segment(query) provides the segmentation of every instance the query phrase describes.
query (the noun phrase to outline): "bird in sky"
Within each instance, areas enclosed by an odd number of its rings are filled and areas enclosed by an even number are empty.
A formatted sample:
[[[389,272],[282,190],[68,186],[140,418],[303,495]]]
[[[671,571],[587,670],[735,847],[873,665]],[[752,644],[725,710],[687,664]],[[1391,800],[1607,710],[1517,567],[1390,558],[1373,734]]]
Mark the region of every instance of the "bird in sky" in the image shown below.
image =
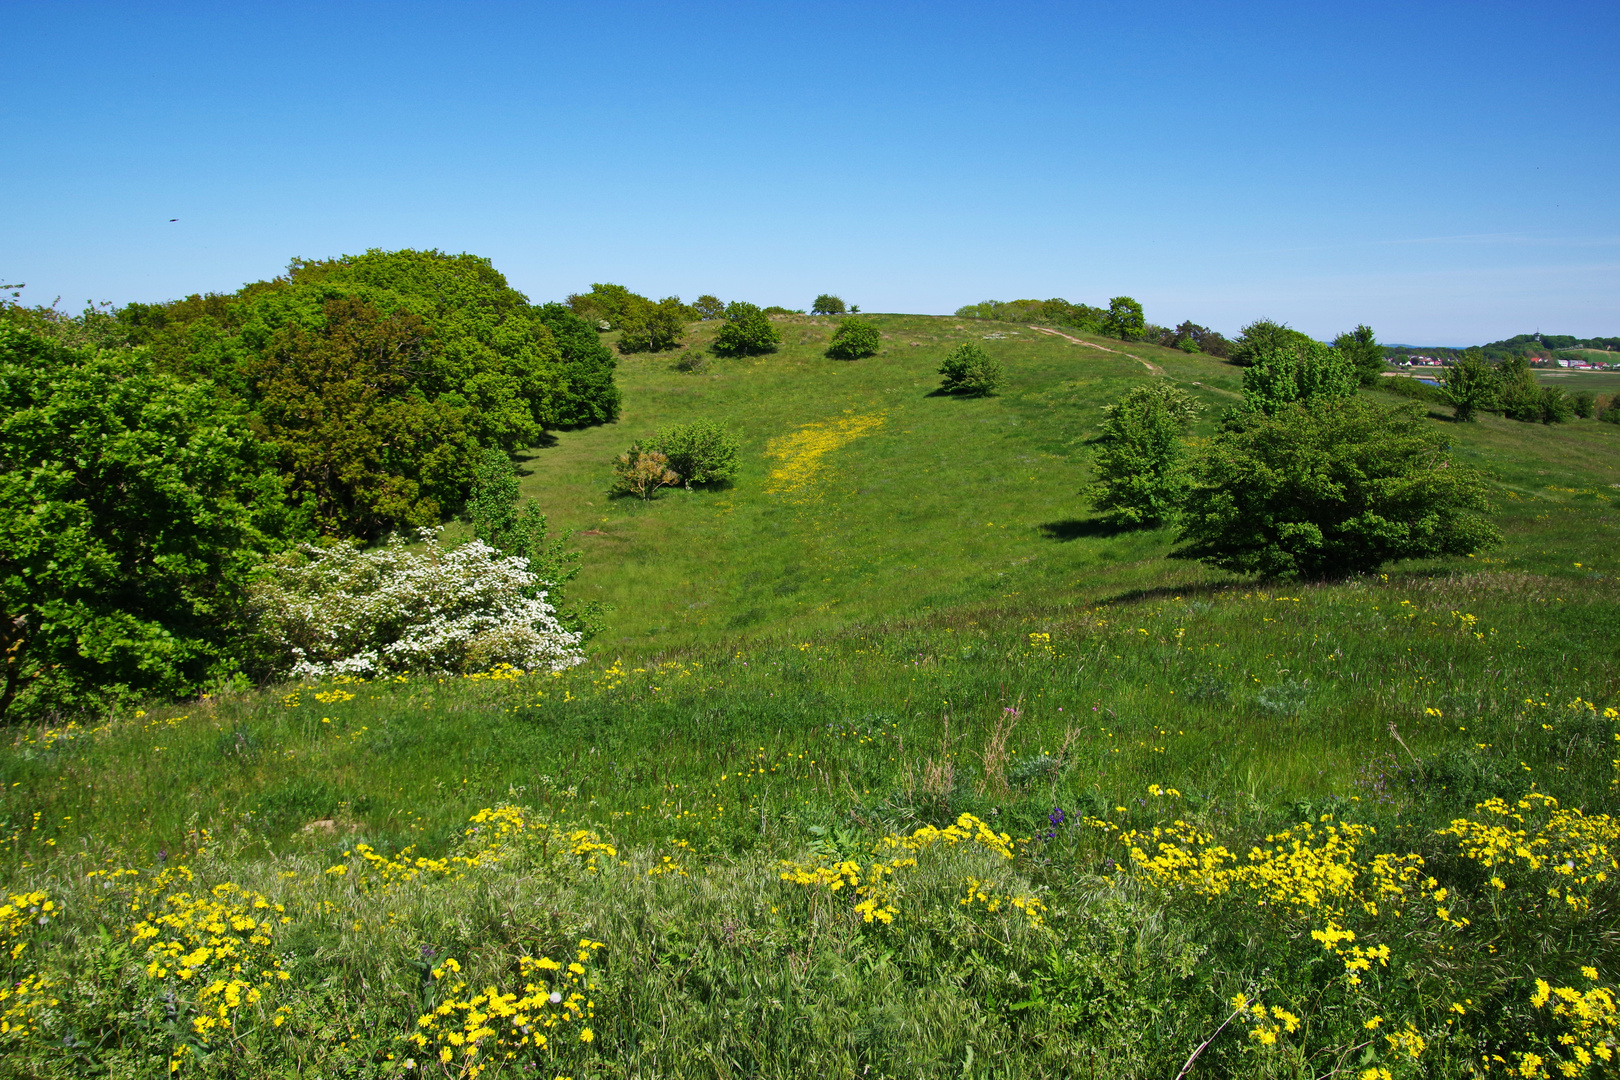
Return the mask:
[[[177,217],[176,219],[169,219],[170,222],[173,223],[178,221]]]

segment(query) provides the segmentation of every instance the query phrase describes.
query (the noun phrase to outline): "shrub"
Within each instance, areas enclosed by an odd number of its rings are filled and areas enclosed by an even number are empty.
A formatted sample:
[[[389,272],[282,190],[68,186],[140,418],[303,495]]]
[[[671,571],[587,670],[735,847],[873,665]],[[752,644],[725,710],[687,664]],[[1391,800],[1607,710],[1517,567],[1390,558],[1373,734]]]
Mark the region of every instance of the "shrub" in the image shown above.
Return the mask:
[[[943,376],[941,389],[949,393],[973,395],[987,395],[993,393],[1000,383],[1002,373],[1000,364],[975,343],[969,342],[959,346],[946,357],[938,373]]]
[[[601,342],[596,326],[560,303],[548,303],[536,309],[537,316],[551,332],[562,358],[565,387],[552,401],[553,422],[560,428],[573,428],[611,422],[619,416],[621,395],[613,380],[616,361],[611,350]]]
[[[1307,404],[1348,397],[1354,394],[1359,384],[1359,375],[1349,359],[1337,350],[1310,339],[1298,342],[1262,348],[1251,354],[1250,366],[1243,373],[1243,390],[1247,407],[1269,414],[1293,403]]]
[[[1478,411],[1492,407],[1497,403],[1499,384],[1495,371],[1484,360],[1479,349],[1468,349],[1456,363],[1442,370],[1442,397],[1453,406],[1455,419],[1461,422],[1473,422]]]
[[[364,552],[346,543],[323,548],[307,545],[279,560],[272,574],[255,585],[252,603],[259,628],[281,658],[283,670],[292,678],[322,679],[337,675],[468,673],[506,664],[528,671],[560,671],[584,661],[579,635],[563,629],[527,559],[502,555],[480,540],[447,551],[440,542],[438,529],[417,530],[424,550],[412,551],[397,533],[379,548]]]
[[[1262,318],[1242,328],[1240,335],[1230,346],[1229,357],[1231,363],[1241,366],[1247,366],[1253,363],[1257,355],[1263,351],[1296,347],[1314,342],[1308,336],[1274,320]]]
[[[840,297],[828,294],[819,294],[812,305],[811,313],[817,315],[843,315],[846,311],[846,304]]]
[[[1172,517],[1186,490],[1181,435],[1202,410],[1187,393],[1162,380],[1134,387],[1120,402],[1106,407],[1101,448],[1096,463],[1097,480],[1083,492],[1108,521],[1125,526],[1153,525]]]
[[[1386,367],[1382,346],[1376,342],[1374,332],[1367,325],[1358,325],[1354,330],[1343,332],[1334,339],[1333,347],[1347,359],[1356,372],[1362,386],[1373,386],[1379,382]]]
[[[661,487],[679,484],[682,478],[668,467],[668,459],[664,454],[655,450],[643,449],[639,443],[633,443],[627,452],[619,456],[614,465],[615,481],[611,490],[614,495],[633,495],[645,501],[650,500]]]
[[[731,480],[736,474],[739,449],[736,439],[717,423],[706,420],[675,426],[659,431],[650,448],[666,456],[668,467],[683,478],[687,485],[717,483]]]
[[[1502,363],[1498,369],[1499,385],[1499,402],[1504,415],[1511,419],[1527,423],[1541,422],[1543,415],[1543,396],[1527,361],[1522,357],[1512,357]]]
[[[1541,423],[1548,425],[1567,422],[1576,416],[1575,404],[1562,388],[1553,386],[1541,387]]]
[[[1609,395],[1597,413],[1597,418],[1602,422],[1613,424],[1620,424],[1620,394]]]
[[[1376,388],[1381,391],[1433,404],[1449,404],[1440,388],[1415,378],[1405,377],[1393,377],[1380,380]]]
[[[841,320],[826,351],[828,358],[852,360],[874,355],[880,349],[881,335],[877,326],[867,320],[851,317]]]
[[[1571,396],[1572,409],[1578,418],[1588,419],[1594,416],[1596,409],[1596,396],[1591,390],[1580,390]]]
[[[713,350],[720,355],[757,355],[775,351],[781,340],[779,331],[773,326],[765,312],[755,305],[735,300],[725,308],[725,321],[717,335]]]
[[[1174,553],[1235,572],[1256,572],[1265,577],[1319,577],[1373,571],[1388,561],[1470,553],[1501,539],[1484,515],[1489,508],[1486,482],[1479,473],[1450,459],[1444,438],[1426,426],[1418,406],[1405,405],[1386,410],[1362,398],[1349,398],[1281,408],[1273,415],[1251,413],[1210,442],[1191,468],[1191,488],[1184,504],[1180,539],[1188,545]]]
[[[711,294],[705,294],[698,297],[692,306],[693,312],[699,320],[708,321],[723,318],[725,313],[725,305],[716,297]]]

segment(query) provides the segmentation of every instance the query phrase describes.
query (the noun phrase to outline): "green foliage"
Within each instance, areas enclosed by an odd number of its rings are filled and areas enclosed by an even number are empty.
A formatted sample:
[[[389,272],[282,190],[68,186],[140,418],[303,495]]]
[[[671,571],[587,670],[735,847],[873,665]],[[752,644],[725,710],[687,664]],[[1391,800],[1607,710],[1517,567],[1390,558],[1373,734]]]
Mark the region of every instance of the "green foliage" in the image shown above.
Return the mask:
[[[657,352],[678,348],[691,312],[677,296],[669,296],[654,304],[637,297],[631,303],[617,325],[622,331],[618,346],[622,353]]]
[[[737,356],[754,355],[774,352],[780,344],[781,335],[765,313],[755,305],[740,301],[734,301],[726,306],[725,321],[717,335],[713,348],[717,354]]]
[[[1578,418],[1589,419],[1594,416],[1596,409],[1596,394],[1589,390],[1579,390],[1571,396],[1571,402],[1574,413]]]
[[[1483,357],[1479,349],[1468,349],[1459,361],[1441,370],[1443,398],[1453,406],[1455,418],[1461,422],[1474,422],[1478,412],[1495,407],[1498,399],[1499,383],[1496,373]]]
[[[632,292],[624,286],[611,283],[594,283],[589,293],[571,294],[565,298],[565,304],[579,316],[594,323],[605,324],[599,327],[605,330],[620,330],[624,320],[639,304],[651,304],[647,298]]]
[[[811,313],[817,315],[841,315],[846,313],[846,305],[843,299],[837,296],[829,294],[819,294],[812,305]]]
[[[1248,414],[1241,425],[1218,434],[1192,464],[1190,490],[1184,508],[1178,557],[1197,559],[1226,570],[1278,577],[1317,578],[1372,571],[1391,561],[1473,553],[1502,539],[1484,515],[1490,509],[1485,478],[1450,458],[1445,440],[1428,426],[1417,406],[1400,406],[1388,411],[1362,398],[1350,397],[1283,406],[1271,414]]]
[[[1109,335],[1118,337],[1122,340],[1131,340],[1141,336],[1146,326],[1142,305],[1132,297],[1121,296],[1110,299],[1107,314],[1103,322],[1104,329]]]
[[[826,351],[827,356],[834,359],[853,360],[875,355],[881,346],[881,334],[876,324],[868,320],[852,317],[841,319]]]
[[[942,377],[940,389],[948,393],[979,396],[991,394],[998,388],[1002,375],[1001,365],[976,343],[967,342],[951,350],[937,371]]]
[[[291,491],[328,529],[370,538],[398,525],[435,520],[464,500],[478,451],[534,445],[548,424],[579,425],[613,417],[619,408],[611,370],[576,326],[531,305],[485,259],[436,251],[373,252],[323,261],[295,260],[285,277],[250,284],[230,296],[196,296],[164,305],[131,305],[116,316],[131,342],[148,346],[158,366],[186,378],[208,379],[264,420],[292,482]],[[560,351],[548,318],[570,335],[568,357]]]
[[[552,421],[559,428],[574,428],[612,422],[618,418],[621,402],[620,392],[614,381],[615,359],[611,350],[600,341],[598,330],[591,322],[577,315],[564,305],[552,302],[540,306],[537,310],[538,319],[550,330],[562,359],[563,387],[553,400]]]
[[[1102,333],[1107,311],[1083,304],[1073,304],[1061,298],[1053,298],[1044,301],[1031,299],[1004,302],[991,300],[961,307],[955,313],[958,318],[969,318],[1016,322],[1034,322],[1071,327],[1094,333]]]
[[[1499,387],[1499,402],[1504,415],[1511,419],[1527,423],[1540,422],[1543,416],[1543,396],[1527,360],[1522,357],[1511,357],[1502,363],[1498,369]]]
[[[1575,403],[1561,387],[1547,386],[1541,388],[1541,422],[1548,425],[1568,422],[1576,416]]]
[[[1260,349],[1250,354],[1249,365],[1243,372],[1243,389],[1246,407],[1270,414],[1295,403],[1307,405],[1349,397],[1355,393],[1359,383],[1358,373],[1347,358],[1337,350],[1308,338]]]
[[[1268,319],[1260,319],[1242,328],[1238,339],[1231,344],[1229,359],[1232,363],[1241,366],[1247,366],[1253,363],[1258,355],[1305,347],[1315,343],[1314,339],[1281,323]]]
[[[661,488],[681,483],[682,477],[669,468],[667,456],[657,450],[645,449],[637,442],[617,458],[614,464],[615,480],[610,490],[613,495],[631,495],[649,502]]]
[[[386,314],[362,299],[350,297],[329,300],[323,307],[323,324],[312,330],[297,322],[287,323],[270,338],[261,354],[246,365],[257,413],[288,477],[288,492],[306,506],[324,531],[336,535],[377,537],[400,523],[425,525],[437,522],[467,492],[480,449],[469,404],[461,396],[445,395],[430,399],[418,392],[417,374],[427,365],[429,331],[421,317],[401,310]]]
[[[675,425],[661,430],[650,444],[651,448],[666,456],[668,467],[679,475],[688,486],[728,482],[735,477],[738,466],[739,443],[725,428],[711,420],[699,420],[687,424]]]
[[[1342,333],[1335,338],[1333,347],[1345,356],[1355,370],[1362,386],[1368,387],[1377,385],[1386,369],[1383,347],[1377,343],[1372,329],[1365,325],[1358,325],[1355,329]]]
[[[1228,357],[1231,344],[1218,332],[1189,321],[1185,321],[1172,329],[1151,326],[1145,333],[1146,338],[1166,347],[1176,348],[1186,353],[1203,353],[1219,358]]]
[[[1173,517],[1188,488],[1182,465],[1184,450],[1181,437],[1202,409],[1186,392],[1160,379],[1134,387],[1121,401],[1106,407],[1099,450],[1094,464],[1096,480],[1084,493],[1104,518],[1116,525],[1131,527],[1158,524]]]
[[[141,353],[75,351],[0,324],[0,655],[5,656],[0,719],[35,719],[100,709],[135,695],[177,696],[238,676],[243,664],[235,648],[246,582],[261,558],[299,525],[284,505],[281,486],[245,418],[209,386],[154,371]]]
[[[709,321],[724,318],[725,306],[717,297],[710,294],[705,294],[698,297],[692,306],[693,312],[697,319],[704,321]]]

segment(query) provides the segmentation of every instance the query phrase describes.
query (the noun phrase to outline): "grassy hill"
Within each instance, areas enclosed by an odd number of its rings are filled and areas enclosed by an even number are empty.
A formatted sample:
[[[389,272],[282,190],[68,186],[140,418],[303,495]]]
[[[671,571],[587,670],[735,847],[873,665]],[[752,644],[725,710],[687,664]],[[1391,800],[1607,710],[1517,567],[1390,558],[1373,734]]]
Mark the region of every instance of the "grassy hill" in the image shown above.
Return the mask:
[[[7,1031],[0,1033],[0,1075],[508,1076],[1175,1076],[1197,1050],[1193,1076],[1472,1076],[1487,1062],[1535,1076],[1616,1034],[1599,997],[1620,975],[1620,821],[1620,588],[1616,588],[1620,429],[1600,423],[1444,425],[1462,456],[1496,477],[1505,544],[1490,553],[1336,583],[1264,587],[1166,559],[1174,534],[1099,529],[1078,499],[1102,406],[1140,378],[1175,378],[1217,411],[1237,398],[1237,369],[1179,352],[1091,339],[1109,352],[1017,325],[880,315],[885,352],[851,364],[822,358],[830,320],[786,320],[781,353],[678,372],[669,354],[625,359],[620,423],[563,434],[525,459],[524,487],[587,552],[576,590],[615,608],[591,662],[561,675],[321,683],[18,732],[0,751],[0,855],[12,908],[0,911]],[[662,425],[705,416],[742,436],[744,468],[734,487],[639,501],[606,499],[612,456]],[[1009,377],[1000,397],[966,401],[931,395],[942,354],[965,339],[995,351]],[[1595,1018],[1585,1027],[1537,1002],[1536,978],[1580,996]]]

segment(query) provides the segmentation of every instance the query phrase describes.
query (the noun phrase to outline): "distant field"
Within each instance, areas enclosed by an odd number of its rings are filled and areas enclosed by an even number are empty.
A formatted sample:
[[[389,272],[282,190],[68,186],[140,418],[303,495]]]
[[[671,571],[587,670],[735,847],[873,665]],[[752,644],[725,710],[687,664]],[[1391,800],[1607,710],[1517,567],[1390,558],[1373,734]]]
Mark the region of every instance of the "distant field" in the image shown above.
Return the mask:
[[[1063,597],[1078,604],[1160,585],[1197,586],[1227,579],[1193,564],[1163,560],[1174,540],[1171,530],[1117,534],[1097,526],[1077,492],[1087,480],[1101,408],[1158,367],[1206,403],[1205,434],[1222,409],[1239,401],[1240,369],[1206,357],[1075,334],[1116,353],[1076,344],[1020,326],[921,316],[879,315],[885,351],[869,359],[843,363],[822,356],[835,320],[806,317],[783,321],[784,345],[778,354],[746,359],[716,359],[699,375],[674,371],[672,354],[631,356],[618,369],[626,406],[618,424],[557,435],[556,443],[525,458],[523,487],[561,527],[576,529],[586,559],[576,594],[613,605],[605,646],[632,654],[735,638],[807,634],[847,623],[962,605]],[[1606,561],[1617,537],[1604,492],[1620,480],[1620,428],[1587,421],[1550,429],[1487,418],[1478,425],[1453,426],[1436,412],[1464,456],[1494,469],[1512,489],[1502,508],[1509,544],[1488,557],[1514,567],[1559,571],[1562,563],[1529,535],[1550,520],[1567,521],[1587,560]],[[607,498],[613,456],[665,425],[701,417],[716,419],[737,431],[744,448],[741,476],[729,491],[670,492],[650,504]],[[848,418],[863,418],[863,433],[824,455],[816,478],[795,491],[772,491],[770,441]],[[934,396],[938,364],[951,347],[972,339],[1003,361],[1008,381],[1001,395],[981,401]],[[698,323],[694,335],[701,344],[713,331]]]

